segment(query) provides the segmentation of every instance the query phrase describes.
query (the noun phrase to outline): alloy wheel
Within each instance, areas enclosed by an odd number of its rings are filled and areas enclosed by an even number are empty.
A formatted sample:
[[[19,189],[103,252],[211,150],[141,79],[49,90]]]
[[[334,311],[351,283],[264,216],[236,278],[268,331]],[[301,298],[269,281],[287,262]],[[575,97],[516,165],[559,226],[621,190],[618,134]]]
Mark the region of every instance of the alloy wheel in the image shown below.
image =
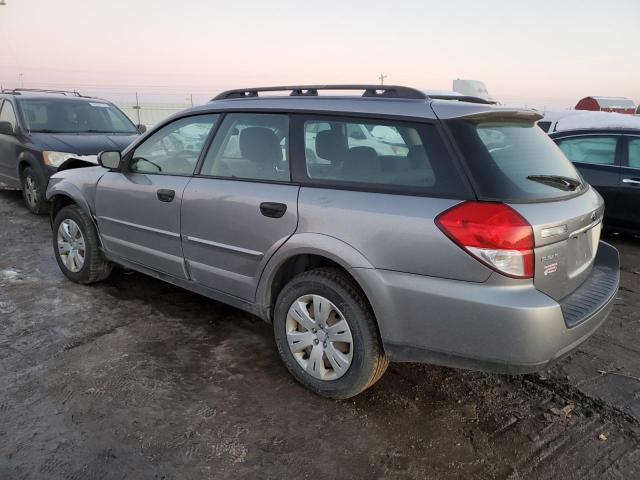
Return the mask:
[[[24,189],[25,197],[28,205],[32,210],[37,205],[38,199],[38,190],[36,182],[33,177],[30,175],[25,178],[24,185]]]

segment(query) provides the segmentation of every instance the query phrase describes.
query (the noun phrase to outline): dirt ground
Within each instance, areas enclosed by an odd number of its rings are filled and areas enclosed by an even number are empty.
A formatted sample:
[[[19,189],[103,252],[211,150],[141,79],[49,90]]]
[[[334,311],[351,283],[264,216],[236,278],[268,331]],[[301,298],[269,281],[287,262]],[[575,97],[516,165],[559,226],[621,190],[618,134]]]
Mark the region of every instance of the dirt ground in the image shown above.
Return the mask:
[[[73,284],[64,278],[53,259],[48,218],[29,215],[16,192],[1,192],[0,197],[0,479],[292,479],[296,478],[487,479],[640,479],[640,238],[608,236],[622,254],[622,285],[612,315],[603,328],[578,351],[548,371],[532,376],[510,377],[413,364],[394,364],[376,386],[351,401],[328,401],[307,392],[292,379],[279,360],[268,325],[250,315],[139,274],[116,272],[107,282],[89,287]]]

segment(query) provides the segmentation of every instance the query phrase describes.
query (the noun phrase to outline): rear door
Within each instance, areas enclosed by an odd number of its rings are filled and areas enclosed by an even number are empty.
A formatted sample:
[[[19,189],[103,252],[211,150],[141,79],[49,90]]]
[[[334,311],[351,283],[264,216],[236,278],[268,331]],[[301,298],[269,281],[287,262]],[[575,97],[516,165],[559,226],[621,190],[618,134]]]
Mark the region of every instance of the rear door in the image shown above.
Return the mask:
[[[253,300],[259,277],[265,262],[295,231],[298,219],[297,204],[299,186],[291,183],[289,164],[289,120],[287,115],[231,113],[226,115],[219,128],[199,172],[189,184],[184,192],[182,212],[182,232],[184,256],[192,280],[200,284],[246,300]]]
[[[622,150],[622,136],[601,134],[587,135],[582,134],[574,136],[564,136],[555,140],[567,158],[573,162],[580,172],[585,180],[597,190],[603,198],[605,203],[605,218],[607,223],[619,224],[623,217],[620,210],[619,193],[620,169]]]
[[[619,196],[621,208],[619,213],[622,226],[636,230],[640,230],[640,136],[630,135],[625,137],[625,154],[623,158],[623,165],[621,169],[620,182],[620,189]]]
[[[176,120],[164,126],[139,144],[125,159],[125,169],[121,172],[108,172],[99,181],[96,194],[96,212],[101,238],[106,249],[110,254],[165,274],[184,279],[188,277],[184,265],[180,233],[180,212],[183,192],[193,173],[207,139],[218,117],[210,114],[187,117]]]

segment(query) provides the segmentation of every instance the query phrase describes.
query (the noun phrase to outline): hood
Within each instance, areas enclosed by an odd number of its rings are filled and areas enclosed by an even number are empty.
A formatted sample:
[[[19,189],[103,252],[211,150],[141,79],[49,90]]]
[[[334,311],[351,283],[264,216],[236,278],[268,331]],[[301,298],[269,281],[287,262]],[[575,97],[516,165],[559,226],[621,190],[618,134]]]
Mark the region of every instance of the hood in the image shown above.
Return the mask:
[[[33,142],[43,146],[46,150],[70,153],[80,155],[96,155],[102,151],[122,151],[139,135],[133,134],[108,134],[64,133],[39,133],[35,132],[30,134]]]

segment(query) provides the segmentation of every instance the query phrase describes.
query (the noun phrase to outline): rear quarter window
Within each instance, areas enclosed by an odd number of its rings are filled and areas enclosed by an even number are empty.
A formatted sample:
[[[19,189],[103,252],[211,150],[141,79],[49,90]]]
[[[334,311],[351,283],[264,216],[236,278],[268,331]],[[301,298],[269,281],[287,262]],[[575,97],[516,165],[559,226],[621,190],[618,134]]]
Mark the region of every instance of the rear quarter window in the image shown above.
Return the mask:
[[[488,121],[458,119],[446,121],[461,152],[479,197],[485,200],[495,200],[515,203],[552,200],[575,195],[586,188],[581,176],[572,164],[550,138],[534,122],[515,120]],[[561,182],[539,182],[541,176],[567,179],[572,185],[570,189]]]
[[[435,125],[365,119],[319,117],[306,117],[300,123],[304,153],[304,180],[313,184],[352,187],[357,189],[391,191],[395,193],[410,193],[457,198],[468,198],[472,195],[463,177],[463,173],[451,158]]]

